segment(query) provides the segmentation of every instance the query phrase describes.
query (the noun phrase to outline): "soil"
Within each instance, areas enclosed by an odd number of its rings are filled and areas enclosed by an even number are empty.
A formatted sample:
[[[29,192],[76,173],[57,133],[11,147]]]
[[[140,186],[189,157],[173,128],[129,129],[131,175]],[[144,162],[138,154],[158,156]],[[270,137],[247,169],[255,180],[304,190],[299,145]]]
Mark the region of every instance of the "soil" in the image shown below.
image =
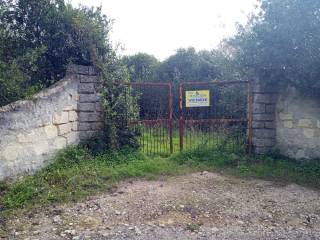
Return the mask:
[[[8,220],[6,224],[7,231],[2,236],[6,239],[42,240],[59,239],[71,239],[75,240],[90,239],[139,239],[143,240],[172,239],[295,239],[320,239],[320,191],[292,184],[278,184],[274,182],[251,179],[241,179],[216,173],[202,172],[182,176],[170,177],[155,181],[129,181],[119,184],[113,193],[107,193],[92,197],[81,202],[64,204],[50,207],[44,210],[35,210],[26,214]]]

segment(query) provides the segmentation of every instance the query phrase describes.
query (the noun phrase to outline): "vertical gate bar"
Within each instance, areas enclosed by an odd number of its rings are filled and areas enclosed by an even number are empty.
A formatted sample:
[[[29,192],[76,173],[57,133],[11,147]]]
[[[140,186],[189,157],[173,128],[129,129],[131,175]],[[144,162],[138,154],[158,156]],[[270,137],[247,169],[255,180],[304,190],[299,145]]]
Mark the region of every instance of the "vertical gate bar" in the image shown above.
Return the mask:
[[[252,154],[253,136],[253,104],[252,87],[252,82],[251,79],[248,83],[248,153],[251,154]]]
[[[169,114],[169,134],[170,148],[170,152],[172,155],[173,151],[173,105],[173,100],[172,87],[172,83],[169,83]]]
[[[179,110],[180,114],[179,123],[179,133],[180,147],[180,151],[184,150],[183,149],[183,145],[184,137],[183,138],[184,131],[184,127],[183,110],[183,94],[182,83],[180,80],[179,85]]]

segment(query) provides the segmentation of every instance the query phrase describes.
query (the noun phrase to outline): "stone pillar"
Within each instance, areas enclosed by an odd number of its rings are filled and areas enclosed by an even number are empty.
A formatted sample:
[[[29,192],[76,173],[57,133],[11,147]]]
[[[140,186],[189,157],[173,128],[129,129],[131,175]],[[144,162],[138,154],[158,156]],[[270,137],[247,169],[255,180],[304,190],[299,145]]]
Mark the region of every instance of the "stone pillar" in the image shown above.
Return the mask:
[[[256,80],[257,81],[253,81],[252,93],[253,101],[253,120],[252,124],[253,130],[253,149],[254,153],[259,154],[265,154],[272,151],[276,144],[276,104],[278,96],[277,90],[277,86],[264,83]]]

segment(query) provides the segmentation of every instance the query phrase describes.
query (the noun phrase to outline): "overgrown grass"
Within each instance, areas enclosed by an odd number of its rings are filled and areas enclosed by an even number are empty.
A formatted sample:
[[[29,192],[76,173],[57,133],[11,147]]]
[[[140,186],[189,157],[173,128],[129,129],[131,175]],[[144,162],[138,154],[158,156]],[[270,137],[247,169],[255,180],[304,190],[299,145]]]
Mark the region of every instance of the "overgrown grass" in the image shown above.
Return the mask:
[[[223,172],[241,177],[256,177],[284,182],[293,182],[319,188],[320,186],[320,161],[304,162],[298,162],[291,160],[282,159],[275,160],[269,157],[262,157],[256,158],[243,154],[238,154],[205,149],[190,150],[182,153],[177,153],[168,158],[156,157],[147,157],[143,153],[134,151],[127,150],[94,156],[84,149],[79,147],[70,147],[58,154],[53,164],[32,176],[25,177],[11,184],[0,183],[0,215],[11,212],[16,209],[25,209],[48,205],[54,203],[58,203],[78,200],[102,191],[112,190],[118,181],[128,178],[139,178],[154,179],[161,175],[175,175],[194,171],[213,170],[218,170]]]

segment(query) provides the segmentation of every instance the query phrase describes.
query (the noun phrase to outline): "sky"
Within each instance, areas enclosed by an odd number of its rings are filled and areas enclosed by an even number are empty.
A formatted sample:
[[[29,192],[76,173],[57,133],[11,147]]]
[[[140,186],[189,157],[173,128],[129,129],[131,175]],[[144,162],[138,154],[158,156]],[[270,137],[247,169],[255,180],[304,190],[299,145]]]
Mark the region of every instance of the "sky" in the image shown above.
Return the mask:
[[[102,5],[102,10],[109,18],[114,19],[113,29],[111,35],[111,39],[114,45],[120,44],[121,48],[120,54],[131,55],[140,52],[144,52],[153,55],[162,61],[174,53],[179,48],[195,47],[198,50],[209,50],[217,47],[221,40],[226,37],[232,36],[236,31],[236,22],[245,23],[247,19],[247,15],[253,11],[257,0],[89,0],[70,0],[75,7],[80,4],[90,6],[98,6]]]

